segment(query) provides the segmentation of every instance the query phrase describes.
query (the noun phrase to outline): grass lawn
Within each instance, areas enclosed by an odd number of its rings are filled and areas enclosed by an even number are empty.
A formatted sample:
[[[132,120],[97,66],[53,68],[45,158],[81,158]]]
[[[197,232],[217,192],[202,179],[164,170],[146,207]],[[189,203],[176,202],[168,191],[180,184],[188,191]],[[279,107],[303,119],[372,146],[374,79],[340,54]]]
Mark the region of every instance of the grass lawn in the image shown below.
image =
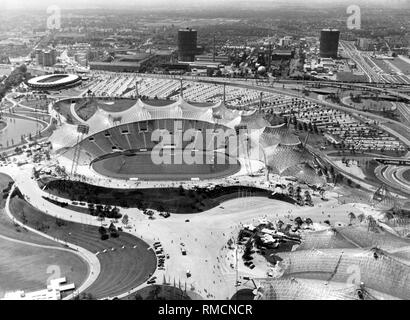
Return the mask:
[[[136,102],[136,100],[128,99],[113,99],[109,100],[95,99],[88,101],[85,99],[80,100],[76,103],[75,110],[78,115],[81,119],[86,120],[90,119],[95,113],[99,109],[109,112],[121,112],[126,110],[133,106]]]
[[[68,123],[76,125],[81,123],[72,115],[70,108],[71,106],[70,102],[66,101],[62,101],[55,104],[54,104],[53,108],[59,113],[66,118]]]
[[[0,131],[4,129],[7,125],[8,124],[4,121],[0,121]]]
[[[74,97],[80,95],[84,90],[85,89],[75,88],[71,88],[63,89],[59,91],[53,91],[53,96],[58,97]]]
[[[62,247],[61,245],[53,241],[31,232],[13,223],[6,214],[4,209],[7,193],[8,192],[3,192],[7,187],[12,180],[10,177],[0,173],[0,190],[2,191],[2,195],[0,198],[0,235],[6,236],[6,237],[36,244],[49,246]]]
[[[338,189],[339,196],[338,197],[338,201],[340,204],[357,203],[362,203],[366,204],[371,205],[371,198],[368,191],[357,189],[359,188],[350,187],[346,185],[345,185]]]
[[[365,181],[369,181],[371,183],[381,184],[381,181],[377,178],[375,174],[375,170],[380,164],[380,163],[374,160],[370,160],[368,164],[369,165],[359,165],[360,169],[362,170],[366,177],[365,176]]]
[[[337,76],[337,81],[346,82],[368,82],[368,78],[364,75],[354,74],[350,72],[339,72],[335,75]]]
[[[410,139],[410,130],[407,129],[394,123],[387,122],[383,124],[385,125],[385,126],[390,128],[397,132],[401,135],[407,138],[408,139]]]
[[[117,99],[113,100],[107,100],[109,101],[101,100],[97,100],[98,106],[102,109],[108,112],[121,112],[126,110],[133,106],[136,102],[136,100],[130,99]]]
[[[409,182],[410,180],[410,169],[406,170],[403,174],[404,179],[408,180]]]
[[[395,59],[390,61],[393,65],[400,69],[404,74],[409,75],[410,73],[410,64],[397,57]]]
[[[390,74],[392,71],[390,67],[385,61],[378,59],[371,59],[372,61],[386,73]]]
[[[35,110],[30,110],[20,107],[15,107],[13,111],[13,114],[21,115],[30,117],[49,122],[50,118],[50,115],[38,112],[33,111]]]
[[[43,110],[47,110],[48,106],[50,102],[47,100],[41,100],[37,99],[31,100],[24,100],[24,99],[20,101],[20,103],[21,105],[33,108],[35,108]]]
[[[231,298],[231,300],[253,300],[255,296],[252,289],[239,289]]]
[[[178,181],[189,180],[194,177],[196,177],[202,180],[207,179],[216,179],[233,175],[240,171],[241,166],[237,159],[231,158],[227,155],[217,152],[197,152],[196,154],[200,160],[199,163],[189,164],[181,163],[177,163],[172,159],[177,159],[179,154],[182,160],[182,152],[178,151],[174,151],[170,155],[170,163],[166,164],[155,164],[152,159],[156,155],[149,152],[136,152],[132,154],[109,154],[100,158],[91,164],[94,170],[104,176],[123,179],[128,179],[132,177],[138,177],[139,180],[170,181]]]
[[[374,111],[383,112],[383,110],[388,111],[393,110],[393,105],[391,102],[387,101],[380,100],[378,101],[370,99],[362,99],[362,103],[353,103],[354,107],[360,109],[358,110],[370,111]],[[350,99],[348,99],[349,104],[351,103]]]

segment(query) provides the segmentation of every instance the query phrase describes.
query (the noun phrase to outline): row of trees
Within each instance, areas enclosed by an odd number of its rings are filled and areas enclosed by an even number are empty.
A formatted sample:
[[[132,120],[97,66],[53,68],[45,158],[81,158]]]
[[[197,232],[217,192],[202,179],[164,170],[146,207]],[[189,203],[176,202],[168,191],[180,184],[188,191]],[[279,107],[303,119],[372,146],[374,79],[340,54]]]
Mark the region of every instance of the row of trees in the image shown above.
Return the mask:
[[[299,205],[308,204],[308,205],[312,205],[312,198],[309,191],[307,190],[306,189],[302,196],[302,190],[300,186],[297,186],[296,189],[294,188],[293,184],[289,184],[288,187],[287,192],[288,190],[288,195],[293,198],[297,201]]]
[[[356,217],[356,215],[352,212],[351,211],[348,215],[350,225],[352,225],[354,221],[358,220],[361,224],[364,220],[367,220],[368,224],[368,231],[375,231],[377,227],[377,222],[374,218],[373,216],[369,215],[367,217],[362,213]]]
[[[101,205],[99,204],[97,205],[89,203],[88,208],[89,214],[93,216],[97,216],[103,219],[107,218],[112,219],[118,219],[122,217],[122,214],[121,216],[120,211],[117,207],[113,207],[109,205]]]
[[[294,125],[294,129],[296,129],[300,131],[310,132],[312,133],[319,134],[320,133],[318,128],[316,124],[311,122],[307,123],[308,122],[302,122],[297,120],[296,116],[292,116],[288,117],[285,116],[284,119],[285,123],[293,124]]]

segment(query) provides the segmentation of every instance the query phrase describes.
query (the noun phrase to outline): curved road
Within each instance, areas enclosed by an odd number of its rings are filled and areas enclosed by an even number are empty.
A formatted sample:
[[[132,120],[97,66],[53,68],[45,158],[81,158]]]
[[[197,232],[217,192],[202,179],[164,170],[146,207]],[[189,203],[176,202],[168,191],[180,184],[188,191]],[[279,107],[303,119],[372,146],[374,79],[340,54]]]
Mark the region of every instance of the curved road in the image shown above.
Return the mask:
[[[78,246],[72,244],[68,242],[59,240],[48,235],[22,223],[13,216],[9,208],[11,196],[17,186],[14,184],[10,191],[6,201],[5,207],[5,211],[8,217],[15,223],[23,227],[32,232],[66,246],[72,249],[71,250],[59,248],[62,250],[65,250],[78,255],[87,263],[89,267],[89,271],[88,276],[84,282],[76,291],[79,293],[83,292],[94,283],[98,276],[100,272],[101,268],[99,261],[95,255],[91,252]],[[74,298],[74,292],[63,299],[68,300]],[[39,244],[34,246],[40,246]],[[47,247],[46,245],[41,247]],[[55,249],[57,248],[51,247],[49,247]]]

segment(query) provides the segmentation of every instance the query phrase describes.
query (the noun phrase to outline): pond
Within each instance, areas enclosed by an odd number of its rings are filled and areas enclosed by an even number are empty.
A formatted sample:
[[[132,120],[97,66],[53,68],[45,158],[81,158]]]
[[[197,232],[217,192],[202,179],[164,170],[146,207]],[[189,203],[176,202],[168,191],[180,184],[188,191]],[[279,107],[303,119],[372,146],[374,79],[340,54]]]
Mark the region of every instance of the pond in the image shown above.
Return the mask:
[[[20,144],[22,141],[22,136],[26,137],[30,134],[35,135],[37,131],[42,129],[42,125],[30,120],[18,118],[8,118],[4,117],[1,121],[8,125],[4,129],[0,131],[0,148],[5,148]]]

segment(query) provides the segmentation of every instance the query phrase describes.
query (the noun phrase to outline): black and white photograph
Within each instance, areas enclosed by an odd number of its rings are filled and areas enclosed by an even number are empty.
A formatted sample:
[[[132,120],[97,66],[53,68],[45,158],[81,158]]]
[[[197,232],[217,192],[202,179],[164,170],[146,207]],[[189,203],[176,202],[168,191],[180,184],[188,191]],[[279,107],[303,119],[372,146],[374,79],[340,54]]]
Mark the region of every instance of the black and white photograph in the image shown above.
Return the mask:
[[[0,0],[0,227],[0,304],[8,300],[127,300],[136,313],[147,309],[151,316],[144,319],[208,319],[263,318],[261,309],[275,306],[272,300],[410,300],[410,1],[406,0],[31,0]],[[288,314],[298,310],[296,301],[288,305]]]

